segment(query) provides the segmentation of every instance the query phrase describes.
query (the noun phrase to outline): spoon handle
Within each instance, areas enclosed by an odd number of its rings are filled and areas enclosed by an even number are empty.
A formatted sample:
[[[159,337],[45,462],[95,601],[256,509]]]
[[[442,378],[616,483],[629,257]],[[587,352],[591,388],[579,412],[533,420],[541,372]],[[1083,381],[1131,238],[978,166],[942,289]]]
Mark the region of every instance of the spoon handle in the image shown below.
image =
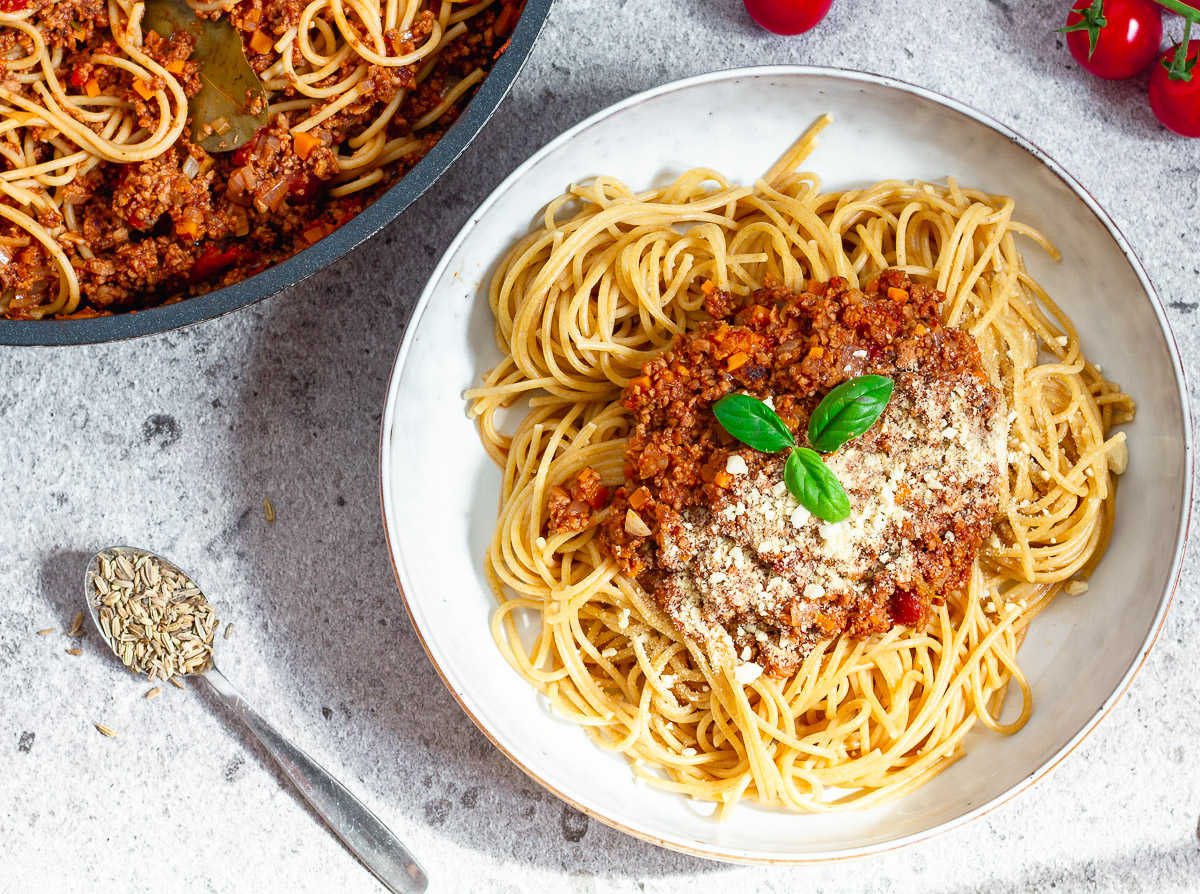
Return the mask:
[[[417,860],[384,824],[346,788],[302,750],[293,744],[248,705],[237,690],[214,666],[204,672],[205,679],[257,736],[315,810],[356,857],[394,894],[421,894],[428,886],[427,876]]]

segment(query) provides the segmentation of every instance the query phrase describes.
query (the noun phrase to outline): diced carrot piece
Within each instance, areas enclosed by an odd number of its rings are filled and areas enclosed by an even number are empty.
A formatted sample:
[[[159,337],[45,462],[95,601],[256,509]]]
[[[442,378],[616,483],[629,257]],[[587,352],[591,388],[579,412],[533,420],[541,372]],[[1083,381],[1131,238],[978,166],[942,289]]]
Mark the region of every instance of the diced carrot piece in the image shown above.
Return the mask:
[[[748,355],[740,351],[730,356],[726,362],[728,372],[732,372],[736,370],[747,363],[749,359]]]
[[[315,149],[321,145],[321,140],[307,132],[301,132],[297,133],[293,133],[293,145],[296,155],[305,161]]]
[[[303,233],[304,237],[309,244],[315,243],[321,240],[336,228],[326,223],[321,223],[310,228]]]
[[[249,10],[246,14],[246,19],[252,23],[256,24],[261,20],[262,10],[257,8]]]
[[[135,79],[133,83],[134,90],[144,99],[149,99],[154,96],[155,92],[154,87],[149,83],[141,79]]]
[[[888,287],[888,297],[894,301],[899,302],[903,302],[908,300],[909,294],[906,290],[894,287]]]
[[[640,510],[646,506],[652,499],[650,492],[645,486],[640,486],[629,498],[629,504],[636,510]]]
[[[629,383],[631,388],[635,387],[639,389],[648,391],[651,387],[651,381],[647,375],[642,375],[635,378]]]
[[[193,221],[185,221],[176,227],[176,232],[178,236],[196,239],[199,235],[199,227],[197,223]]]
[[[174,75],[182,74],[185,68],[185,61],[181,59],[172,59],[165,64],[165,69],[170,73]]]
[[[513,22],[513,15],[514,11],[512,6],[506,5],[496,18],[493,26],[495,34],[503,36],[507,34],[511,29]]]
[[[823,346],[813,346],[809,351],[807,356],[810,358],[819,358],[823,356],[824,352]]]
[[[727,488],[732,480],[732,474],[722,470],[716,473],[713,480],[718,487]]]
[[[251,37],[249,43],[251,49],[260,54],[267,53],[272,47],[274,43],[271,38],[260,30],[256,30]]]
[[[715,285],[713,284],[711,280],[705,280],[701,286],[701,291],[707,296],[711,296],[715,293],[716,289]]]
[[[95,98],[101,95],[101,90],[97,80],[94,78],[85,83],[85,93],[91,98]]]

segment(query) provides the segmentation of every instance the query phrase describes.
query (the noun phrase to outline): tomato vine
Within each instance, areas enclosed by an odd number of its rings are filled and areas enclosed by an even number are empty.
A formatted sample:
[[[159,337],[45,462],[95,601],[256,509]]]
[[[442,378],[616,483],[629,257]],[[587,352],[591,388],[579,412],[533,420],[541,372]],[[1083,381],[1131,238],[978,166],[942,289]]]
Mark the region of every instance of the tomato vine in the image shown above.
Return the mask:
[[[1200,22],[1200,2],[1196,0],[1075,0],[1064,27],[1057,30],[1066,34],[1069,50],[1081,66],[1098,77],[1109,79],[1127,79],[1153,65],[1149,88],[1150,105],[1155,115],[1168,128],[1184,136],[1200,137],[1200,79],[1192,80],[1200,54],[1200,40],[1191,40],[1192,26]],[[1164,53],[1159,50],[1163,32],[1163,9],[1171,11],[1183,19],[1183,38]]]

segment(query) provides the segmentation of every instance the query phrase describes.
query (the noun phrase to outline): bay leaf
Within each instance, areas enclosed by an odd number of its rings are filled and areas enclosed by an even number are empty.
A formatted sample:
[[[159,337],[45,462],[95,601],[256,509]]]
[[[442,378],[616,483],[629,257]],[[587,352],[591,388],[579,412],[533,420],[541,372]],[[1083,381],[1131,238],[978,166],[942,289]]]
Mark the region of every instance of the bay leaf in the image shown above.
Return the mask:
[[[186,30],[194,36],[196,41],[191,59],[199,64],[200,89],[189,101],[192,141],[211,153],[232,151],[249,142],[260,128],[268,123],[265,89],[246,59],[240,33],[225,19],[199,18],[184,0],[147,0],[142,25],[144,30],[151,30],[168,39],[176,30]],[[231,127],[221,135],[212,130],[213,123],[223,118]],[[261,111],[253,113],[247,110],[260,100]]]

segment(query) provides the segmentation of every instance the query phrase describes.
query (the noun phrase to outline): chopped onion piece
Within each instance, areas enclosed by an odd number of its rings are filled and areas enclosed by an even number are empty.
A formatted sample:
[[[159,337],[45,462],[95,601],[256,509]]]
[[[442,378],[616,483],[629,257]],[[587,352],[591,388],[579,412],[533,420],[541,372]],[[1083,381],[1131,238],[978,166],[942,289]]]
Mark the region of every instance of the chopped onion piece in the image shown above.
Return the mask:
[[[624,525],[626,532],[634,536],[646,537],[651,535],[652,531],[636,512],[629,508],[626,513],[625,521]]]
[[[240,208],[234,209],[235,219],[234,232],[236,236],[245,236],[249,231],[249,222],[247,214]]]
[[[286,178],[276,182],[258,197],[262,203],[269,207],[271,211],[277,211],[289,191],[289,185]]]

